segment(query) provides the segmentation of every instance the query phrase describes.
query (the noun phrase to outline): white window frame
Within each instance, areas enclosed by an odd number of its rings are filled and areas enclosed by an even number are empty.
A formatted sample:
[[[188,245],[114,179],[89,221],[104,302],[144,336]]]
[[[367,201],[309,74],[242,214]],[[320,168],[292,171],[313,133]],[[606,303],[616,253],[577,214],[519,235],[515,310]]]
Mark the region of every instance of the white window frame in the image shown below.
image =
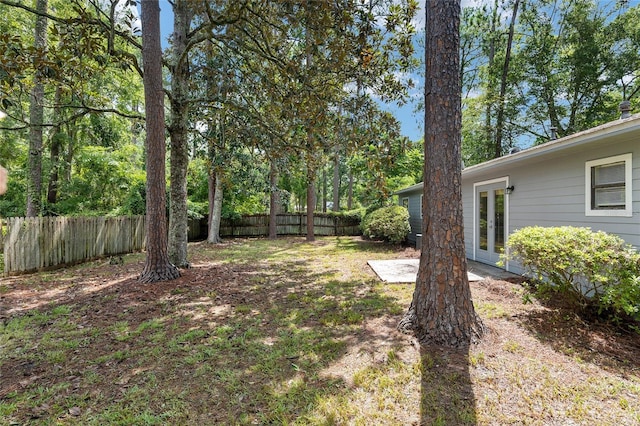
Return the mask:
[[[409,197],[403,197],[401,200],[401,206],[406,207],[408,210],[409,208]]]
[[[632,217],[632,153],[619,155],[595,160],[585,162],[585,216],[613,216]],[[624,162],[625,166],[625,209],[592,209],[592,168],[599,166],[620,162]]]

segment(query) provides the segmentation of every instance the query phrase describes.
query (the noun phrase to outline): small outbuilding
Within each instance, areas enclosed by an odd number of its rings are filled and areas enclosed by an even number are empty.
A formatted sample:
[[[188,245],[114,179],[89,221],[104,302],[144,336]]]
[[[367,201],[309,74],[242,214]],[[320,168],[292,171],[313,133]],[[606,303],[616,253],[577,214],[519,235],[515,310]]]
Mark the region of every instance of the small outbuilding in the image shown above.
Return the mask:
[[[599,230],[618,235],[636,248],[640,248],[640,114],[637,114],[476,165],[465,168],[462,172],[462,193],[466,252],[469,259],[495,265],[511,232],[527,226],[570,226],[589,227],[595,231]],[[419,243],[421,231],[422,182],[397,192],[400,204],[409,208],[411,228],[408,240]],[[518,273],[523,271],[516,262],[504,266],[506,270]]]

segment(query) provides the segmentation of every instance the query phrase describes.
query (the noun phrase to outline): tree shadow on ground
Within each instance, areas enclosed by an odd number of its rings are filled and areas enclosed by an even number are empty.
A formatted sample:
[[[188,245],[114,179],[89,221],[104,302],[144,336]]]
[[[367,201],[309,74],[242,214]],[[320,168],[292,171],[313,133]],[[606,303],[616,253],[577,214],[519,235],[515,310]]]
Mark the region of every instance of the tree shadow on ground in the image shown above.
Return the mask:
[[[351,344],[364,342],[376,335],[369,333],[354,336],[354,329],[365,321],[382,318],[400,310],[396,300],[374,291],[371,283],[361,279],[341,281],[331,278],[336,271],[313,272],[307,259],[280,260],[264,270],[256,264],[240,263],[194,266],[175,281],[146,284],[137,281],[134,271],[141,271],[141,262],[115,266],[97,264],[93,267],[46,275],[47,281],[33,282],[33,293],[23,292],[20,279],[7,287],[2,303],[17,308],[3,319],[4,326],[22,332],[4,347],[0,401],[21,408],[11,415],[22,421],[33,419],[64,419],[77,421],[135,423],[143,420],[157,424],[284,424],[300,419],[319,420],[319,416],[331,417],[333,407],[321,407],[318,402],[351,392],[342,377],[323,375],[324,370],[349,352]]]
[[[425,345],[420,348],[422,374],[421,385],[420,425],[476,425],[475,398],[469,371],[469,348],[454,349],[438,346],[429,346]]]
[[[337,247],[341,250],[362,252],[371,253],[384,253],[388,254],[393,251],[405,251],[415,253],[416,258],[419,256],[419,252],[414,248],[407,245],[399,244],[394,245],[380,240],[373,240],[361,238],[341,237],[337,237]]]
[[[595,364],[607,370],[624,376],[630,371],[640,369],[640,334],[593,317],[583,318],[574,311],[566,307],[561,300],[552,298],[547,300],[539,300],[543,309],[529,310],[516,316],[522,326],[541,342],[558,352],[588,362]]]

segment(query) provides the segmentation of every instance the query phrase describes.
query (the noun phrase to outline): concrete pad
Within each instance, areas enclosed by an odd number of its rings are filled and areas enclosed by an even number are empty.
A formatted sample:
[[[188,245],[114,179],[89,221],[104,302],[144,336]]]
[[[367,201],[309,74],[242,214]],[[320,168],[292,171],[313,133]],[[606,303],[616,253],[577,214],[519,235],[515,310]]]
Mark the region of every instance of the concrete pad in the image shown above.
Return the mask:
[[[419,263],[419,259],[398,259],[394,260],[372,260],[367,262],[369,265],[382,281],[393,283],[415,283],[417,276]],[[483,279],[482,277],[470,272],[468,272],[469,281],[479,281]]]

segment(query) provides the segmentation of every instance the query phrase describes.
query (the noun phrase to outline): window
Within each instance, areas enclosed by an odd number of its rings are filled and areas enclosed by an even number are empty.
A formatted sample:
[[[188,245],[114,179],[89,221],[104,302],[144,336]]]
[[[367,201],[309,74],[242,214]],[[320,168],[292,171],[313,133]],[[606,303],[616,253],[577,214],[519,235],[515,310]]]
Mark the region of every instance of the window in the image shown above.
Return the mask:
[[[586,196],[585,215],[590,216],[632,216],[632,190],[631,186],[632,158],[631,153],[617,156],[586,162],[585,175],[585,192]]]
[[[403,198],[402,201],[402,206],[408,209],[409,207],[409,198]]]

